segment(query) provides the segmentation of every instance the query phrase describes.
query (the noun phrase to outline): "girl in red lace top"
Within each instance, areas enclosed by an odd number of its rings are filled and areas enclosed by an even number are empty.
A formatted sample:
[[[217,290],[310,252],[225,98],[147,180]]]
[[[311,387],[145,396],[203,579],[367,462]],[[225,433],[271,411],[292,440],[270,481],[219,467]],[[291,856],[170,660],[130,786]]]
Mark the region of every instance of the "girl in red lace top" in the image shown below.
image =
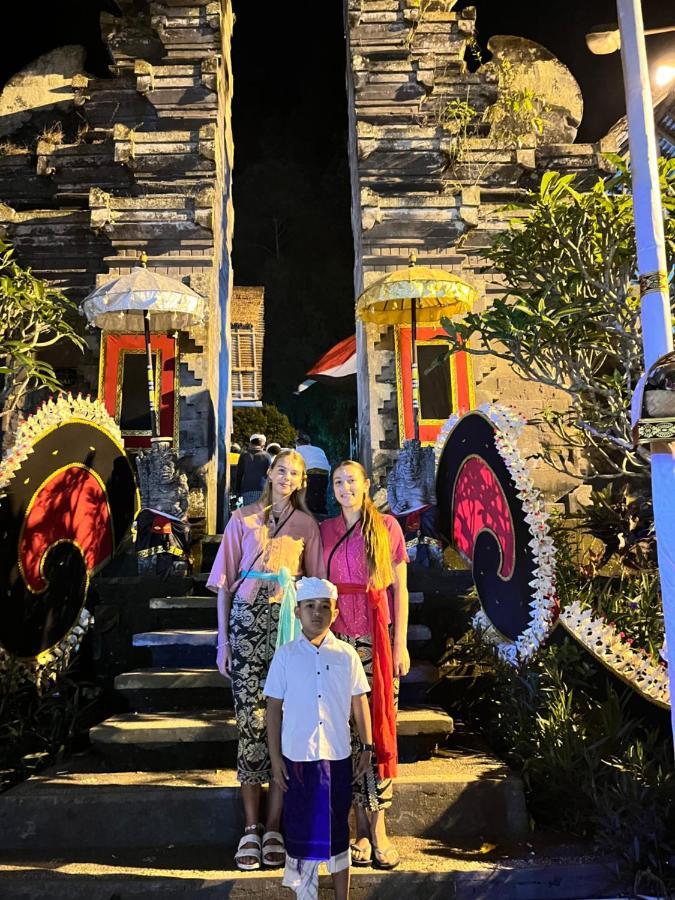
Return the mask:
[[[408,598],[406,575],[407,554],[401,528],[393,517],[379,513],[369,496],[370,482],[363,467],[355,461],[344,461],[333,472],[333,485],[336,498],[341,507],[341,514],[320,524],[327,578],[337,585],[339,614],[332,627],[337,636],[354,646],[361,659],[372,688],[371,697],[375,750],[372,769],[354,785],[354,800],[357,816],[357,837],[351,848],[353,865],[372,865],[379,868],[394,868],[399,862],[398,855],[386,833],[385,810],[391,806],[397,763],[396,750],[396,716],[399,676],[407,674],[411,665],[407,648]],[[353,751],[358,752],[358,740],[353,734]]]

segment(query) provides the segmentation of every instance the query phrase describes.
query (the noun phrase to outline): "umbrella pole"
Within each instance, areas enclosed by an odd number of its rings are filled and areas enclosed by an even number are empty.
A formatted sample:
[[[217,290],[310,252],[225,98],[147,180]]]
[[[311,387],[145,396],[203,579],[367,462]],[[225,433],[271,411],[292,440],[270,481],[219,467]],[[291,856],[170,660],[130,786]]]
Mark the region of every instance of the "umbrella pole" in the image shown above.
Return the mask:
[[[411,370],[412,392],[412,403],[414,434],[414,440],[419,441],[419,383],[418,362],[416,342],[417,327],[416,304],[416,298],[412,298],[411,311]]]
[[[149,310],[145,309],[143,314],[145,343],[147,363],[147,382],[152,438],[158,437],[157,417],[155,405],[155,390],[152,355],[150,333],[150,317]]]

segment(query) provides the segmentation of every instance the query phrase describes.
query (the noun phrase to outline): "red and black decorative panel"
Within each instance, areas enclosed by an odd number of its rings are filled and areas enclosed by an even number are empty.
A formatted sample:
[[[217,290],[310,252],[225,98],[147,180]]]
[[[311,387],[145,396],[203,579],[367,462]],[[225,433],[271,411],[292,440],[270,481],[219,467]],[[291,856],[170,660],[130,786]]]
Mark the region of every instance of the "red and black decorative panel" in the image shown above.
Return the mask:
[[[504,657],[515,663],[529,658],[547,636],[557,617],[557,599],[555,593],[553,548],[548,533],[541,501],[518,454],[516,441],[521,423],[498,407],[487,412],[475,411],[454,419],[444,439],[438,463],[436,488],[439,511],[439,529],[445,541],[453,546],[471,566],[482,609],[473,623],[482,630],[491,630],[491,637]]]
[[[0,650],[31,667],[49,666],[77,645],[86,625],[82,616],[90,578],[108,562],[131,525],[138,508],[138,496],[134,473],[122,446],[118,429],[97,402],[79,399],[61,398],[49,403],[20,427],[14,447],[3,461],[0,480],[3,489],[0,501],[0,592]]]
[[[150,447],[151,427],[147,382],[147,359],[144,334],[102,333],[99,381],[99,399],[120,428],[125,447],[131,450]],[[159,334],[151,334],[151,349],[154,370],[155,402],[160,436],[171,440],[177,447],[178,431],[178,363],[175,337]]]
[[[421,443],[428,445],[434,443],[442,426],[451,414],[467,412],[474,404],[474,392],[472,368],[469,354],[461,351],[454,354],[441,365],[433,366],[435,361],[447,347],[447,334],[441,326],[418,325],[416,343],[418,359],[419,392],[420,396],[419,431]],[[395,331],[397,375],[397,393],[400,444],[414,437],[412,374],[411,362],[412,346],[411,327],[398,325]]]

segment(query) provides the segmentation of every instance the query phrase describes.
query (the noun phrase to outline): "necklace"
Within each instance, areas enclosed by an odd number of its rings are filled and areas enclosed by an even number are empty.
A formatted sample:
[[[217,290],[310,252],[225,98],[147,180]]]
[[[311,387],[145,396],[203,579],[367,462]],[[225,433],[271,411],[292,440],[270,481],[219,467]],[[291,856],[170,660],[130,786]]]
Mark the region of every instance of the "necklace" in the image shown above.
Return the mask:
[[[276,508],[274,503],[271,507],[271,515],[275,520],[279,520],[286,512],[291,506],[290,501],[288,501],[280,508]]]

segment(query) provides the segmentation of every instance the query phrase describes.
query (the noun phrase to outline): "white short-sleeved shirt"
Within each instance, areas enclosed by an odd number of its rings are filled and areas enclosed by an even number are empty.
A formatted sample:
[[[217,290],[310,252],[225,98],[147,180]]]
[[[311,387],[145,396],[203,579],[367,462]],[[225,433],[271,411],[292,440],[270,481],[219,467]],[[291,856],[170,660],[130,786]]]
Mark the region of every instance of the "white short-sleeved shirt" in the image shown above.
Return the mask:
[[[349,722],[352,696],[367,693],[370,689],[362,664],[354,648],[337,638],[329,631],[318,648],[302,634],[276,651],[270,667],[264,689],[265,696],[283,701],[283,712],[281,741],[283,755],[293,761],[342,760],[351,754]]]
[[[327,474],[330,473],[330,463],[323,449],[319,447],[311,445],[298,445],[296,451],[303,457],[307,470],[316,469],[325,470]]]

